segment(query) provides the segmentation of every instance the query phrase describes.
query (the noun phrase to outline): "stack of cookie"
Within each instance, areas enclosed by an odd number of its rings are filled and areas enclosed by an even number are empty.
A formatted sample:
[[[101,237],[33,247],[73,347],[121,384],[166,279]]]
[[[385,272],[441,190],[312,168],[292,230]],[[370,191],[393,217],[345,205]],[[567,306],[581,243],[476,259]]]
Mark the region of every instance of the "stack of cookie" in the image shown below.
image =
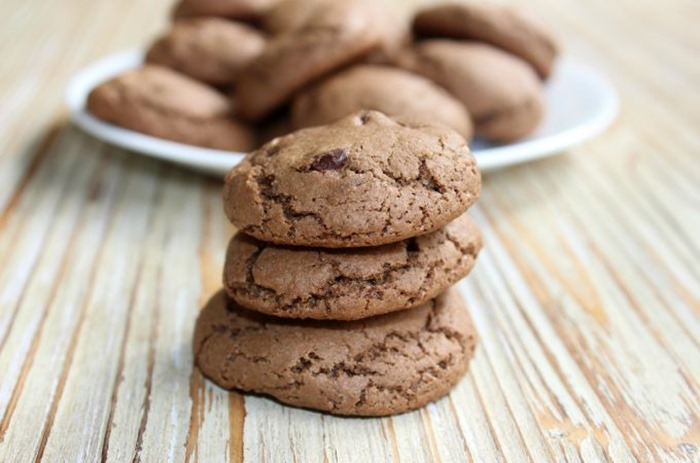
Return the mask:
[[[224,289],[212,298],[198,318],[194,344],[196,361],[201,371],[222,387],[267,394],[289,404],[345,415],[387,415],[414,409],[447,394],[465,372],[475,347],[475,333],[458,291],[449,288],[471,270],[481,246],[480,231],[464,211],[477,199],[481,184],[479,172],[461,135],[445,127],[408,119],[393,119],[374,111],[361,111],[327,126],[305,129],[273,140],[251,154],[227,176],[224,197],[226,215],[239,230],[229,243],[224,272]]]
[[[327,124],[361,109],[374,109],[392,116],[409,116],[447,125],[469,140],[474,133],[495,142],[510,142],[533,133],[544,114],[543,82],[551,74],[557,54],[556,42],[545,28],[511,8],[473,2],[432,6],[418,12],[411,22],[405,13],[394,11],[378,0],[181,0],[174,10],[174,21],[169,30],[148,48],[144,66],[101,84],[91,92],[87,104],[89,112],[106,121],[160,138],[224,150],[247,152],[273,138],[298,129]]]

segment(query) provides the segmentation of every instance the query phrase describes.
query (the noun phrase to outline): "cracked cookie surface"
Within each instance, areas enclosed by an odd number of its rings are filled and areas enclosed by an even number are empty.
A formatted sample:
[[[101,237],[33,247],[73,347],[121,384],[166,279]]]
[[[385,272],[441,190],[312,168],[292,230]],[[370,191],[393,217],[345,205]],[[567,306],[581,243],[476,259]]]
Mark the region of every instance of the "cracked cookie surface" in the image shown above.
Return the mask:
[[[251,154],[227,175],[224,190],[224,208],[229,220],[242,231],[260,240],[278,244],[336,248],[374,246],[396,242],[435,231],[461,215],[477,198],[481,187],[480,174],[463,138],[451,129],[398,119],[394,120],[374,111],[363,111],[326,126],[301,130],[273,140]]]
[[[482,238],[476,223],[465,214],[438,231],[393,244],[375,247],[350,249],[328,249],[275,246],[255,239],[239,232],[230,240],[224,271],[224,285],[229,295],[245,308],[280,317],[340,320],[353,320],[406,309],[426,302],[446,290],[470,271],[482,246]]]
[[[290,405],[315,409],[341,415],[376,416],[396,414],[418,408],[447,394],[464,374],[475,349],[476,337],[473,325],[458,291],[453,289],[433,300],[413,309],[352,322],[293,321],[266,316],[240,308],[221,291],[212,298],[199,315],[194,336],[194,351],[196,362],[202,373],[223,388],[266,394]]]

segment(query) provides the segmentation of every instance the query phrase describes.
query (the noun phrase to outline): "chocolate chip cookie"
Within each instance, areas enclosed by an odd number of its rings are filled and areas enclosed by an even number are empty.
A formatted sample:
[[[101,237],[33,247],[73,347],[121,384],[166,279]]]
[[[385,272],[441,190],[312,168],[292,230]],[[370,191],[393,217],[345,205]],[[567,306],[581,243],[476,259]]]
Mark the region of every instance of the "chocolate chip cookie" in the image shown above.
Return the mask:
[[[255,136],[247,126],[232,119],[229,100],[223,95],[203,84],[167,68],[153,65],[147,65],[142,68],[128,72],[101,84],[91,91],[88,97],[87,108],[93,115],[107,122],[146,134],[183,143],[219,149],[247,152],[255,146]]]
[[[224,285],[229,295],[245,308],[280,317],[343,320],[353,320],[409,308],[424,303],[443,292],[471,270],[482,244],[482,238],[477,225],[465,214],[438,231],[393,244],[353,250],[288,247],[271,245],[257,240],[239,232],[230,240],[224,272]]]
[[[362,109],[376,110],[390,116],[403,116],[408,115],[443,124],[454,129],[467,139],[471,137],[473,128],[470,117],[464,105],[444,90],[426,78],[399,69],[374,65],[357,65],[317,84],[296,97],[292,105],[292,120],[295,128],[300,128],[327,124]]]
[[[350,3],[340,2],[330,2],[315,12],[303,27],[291,33],[281,35],[271,39],[262,54],[243,71],[236,82],[235,99],[239,115],[247,120],[254,121],[260,120],[288,102],[296,92],[316,80],[363,57],[379,47],[382,35],[373,27],[373,20],[360,9],[352,7]]]
[[[224,206],[228,219],[242,231],[258,239],[278,244],[326,247],[331,248],[373,246],[395,242],[437,230],[459,216],[477,199],[481,185],[480,174],[462,136],[447,127],[402,120],[393,120],[377,111],[363,111],[342,119],[331,125],[301,130],[274,140],[249,155],[227,175],[224,190]]]
[[[199,315],[194,336],[194,357],[201,372],[223,388],[267,394],[286,404],[319,410],[339,415],[380,416],[400,413],[418,408],[449,393],[466,371],[475,349],[476,336],[474,328],[459,293],[454,289],[417,308],[353,322],[290,321],[246,311],[227,298],[223,290],[216,294]]]
[[[545,79],[551,74],[558,52],[557,44],[551,33],[541,24],[521,11],[509,7],[485,3],[467,2],[465,3],[447,4],[428,7],[417,14],[414,19],[413,26],[416,33],[423,36],[455,38],[473,40],[485,42],[516,55],[530,64],[541,78]]]
[[[176,21],[169,32],[154,43],[147,52],[146,62],[168,67],[201,81],[216,86],[229,86],[233,84],[234,79],[245,66],[262,52],[266,40],[258,31],[246,25],[217,18],[194,18]]]
[[[462,102],[470,113],[474,122],[476,132],[491,140],[501,142],[510,142],[530,134],[539,125],[544,113],[544,97],[541,83],[530,66],[520,59],[492,46],[476,42],[444,40],[426,40],[415,45],[412,51],[405,52],[399,60],[401,66],[427,77],[445,88]]]
[[[174,6],[173,15],[176,18],[199,17],[207,16],[222,17],[230,19],[255,22],[259,21],[261,16],[270,8],[280,0],[182,0]]]

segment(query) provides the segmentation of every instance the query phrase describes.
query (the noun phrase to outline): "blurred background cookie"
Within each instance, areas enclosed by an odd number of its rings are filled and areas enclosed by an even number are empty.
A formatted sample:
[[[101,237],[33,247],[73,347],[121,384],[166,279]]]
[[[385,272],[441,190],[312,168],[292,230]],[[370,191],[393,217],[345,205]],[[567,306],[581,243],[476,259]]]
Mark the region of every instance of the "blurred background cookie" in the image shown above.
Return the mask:
[[[217,18],[192,18],[177,20],[168,32],[153,43],[146,55],[146,62],[166,66],[206,83],[216,86],[230,86],[240,71],[262,52],[266,41],[261,33],[246,25]]]
[[[399,51],[410,42],[410,25],[405,11],[390,8],[385,2],[369,0],[343,0],[342,6],[345,11],[352,9],[364,16],[373,23],[376,30],[380,36],[380,45],[377,51],[368,58],[371,62],[387,62],[394,58]],[[263,17],[262,21],[264,29],[271,34],[280,34],[294,32],[306,26],[316,13],[336,0],[283,0],[270,9]]]
[[[90,93],[87,103],[88,110],[97,117],[111,123],[143,133],[174,141],[224,150],[245,151],[252,149],[255,145],[254,134],[248,127],[232,119],[230,101],[223,95],[201,83],[163,67],[152,65],[147,65],[140,69],[125,73],[98,86]]]
[[[209,16],[214,16],[250,22],[258,22],[262,14],[280,0],[182,0],[175,5],[173,12],[173,18],[179,18]]]
[[[291,100],[295,93],[316,80],[360,59],[378,48],[381,42],[381,36],[376,29],[374,20],[365,11],[345,2],[327,2],[312,14],[304,26],[297,30],[271,38],[261,55],[250,64],[237,79],[235,97],[238,114],[246,120],[257,121],[267,116]]]
[[[427,40],[418,43],[413,49],[403,54],[400,60],[401,65],[434,81],[445,88],[465,105],[472,116],[476,133],[494,141],[507,142],[515,140],[530,134],[540,124],[544,111],[544,98],[541,83],[531,67],[518,58],[499,49],[482,43],[446,40]]]
[[[528,62],[544,80],[551,74],[558,51],[556,40],[546,27],[520,10],[505,6],[484,3],[464,2],[465,3],[444,4],[428,7],[418,12],[413,21],[414,31],[420,36],[464,39],[480,41],[500,48]]]
[[[390,116],[412,116],[448,126],[454,129],[468,139],[472,134],[472,124],[468,113],[464,105],[440,87],[429,80],[417,75],[395,68],[368,64],[354,66],[317,84],[297,96],[292,105],[292,121],[295,128],[300,128],[327,124],[362,109],[370,109],[379,111]]]

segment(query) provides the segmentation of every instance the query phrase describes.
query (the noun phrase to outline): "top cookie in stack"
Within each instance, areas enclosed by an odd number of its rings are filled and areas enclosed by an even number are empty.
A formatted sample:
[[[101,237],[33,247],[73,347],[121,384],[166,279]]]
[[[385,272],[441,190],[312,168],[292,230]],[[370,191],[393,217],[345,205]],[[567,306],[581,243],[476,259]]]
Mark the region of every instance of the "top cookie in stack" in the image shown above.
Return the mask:
[[[463,138],[449,128],[403,119],[393,120],[378,112],[364,111],[343,119],[331,125],[303,130],[276,139],[251,154],[227,176],[224,192],[225,211],[231,222],[248,235],[274,244],[346,248],[383,245],[435,231],[461,215],[477,198],[480,190],[480,176]]]

